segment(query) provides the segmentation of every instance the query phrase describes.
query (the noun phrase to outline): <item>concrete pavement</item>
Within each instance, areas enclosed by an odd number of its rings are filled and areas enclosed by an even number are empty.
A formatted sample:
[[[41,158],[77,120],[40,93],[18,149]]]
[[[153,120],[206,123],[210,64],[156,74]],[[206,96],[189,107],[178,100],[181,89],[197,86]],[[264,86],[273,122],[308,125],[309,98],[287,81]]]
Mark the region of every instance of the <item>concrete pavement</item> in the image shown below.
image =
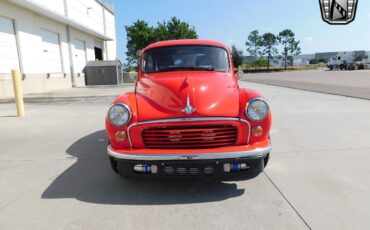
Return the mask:
[[[272,158],[264,174],[252,180],[239,182],[145,180],[123,179],[111,172],[105,150],[107,142],[104,132],[104,117],[110,103],[110,97],[66,101],[26,103],[27,117],[21,119],[7,116],[13,109],[14,104],[0,103],[0,229],[190,229],[367,229],[370,225],[370,182],[367,178],[370,171],[367,163],[370,159],[369,131],[370,127],[370,101],[316,93],[251,83],[240,83],[264,94],[270,102],[274,117],[272,134],[273,148]]]
[[[48,92],[28,94],[24,94],[24,101],[29,103],[36,102],[48,102],[52,101],[54,102],[58,101],[62,102],[71,101],[75,101],[99,99],[112,99],[118,96],[124,92],[128,90],[132,90],[134,84],[130,83],[126,83],[122,85],[104,86],[91,86],[79,87],[67,89],[50,91]],[[10,103],[14,101],[14,98],[0,98],[0,103]]]
[[[312,71],[296,71],[272,73],[246,74],[240,79],[245,81],[285,87],[305,90],[309,91],[326,93],[336,95],[343,95],[345,96],[363,99],[370,99],[370,70],[346,71],[336,71],[314,70]]]

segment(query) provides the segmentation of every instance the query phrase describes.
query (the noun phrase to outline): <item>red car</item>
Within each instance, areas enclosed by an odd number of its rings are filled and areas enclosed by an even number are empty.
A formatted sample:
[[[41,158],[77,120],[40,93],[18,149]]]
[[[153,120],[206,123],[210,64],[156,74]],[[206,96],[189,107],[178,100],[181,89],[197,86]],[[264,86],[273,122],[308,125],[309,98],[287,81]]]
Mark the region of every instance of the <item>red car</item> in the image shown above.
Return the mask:
[[[125,176],[180,177],[208,177],[227,178],[237,176],[243,178],[251,178],[262,172],[268,161],[271,148],[269,133],[271,125],[271,113],[268,105],[261,95],[254,91],[239,87],[229,48],[221,43],[205,40],[175,40],[155,43],[145,48],[140,54],[138,70],[138,77],[134,91],[123,95],[115,99],[107,114],[106,121],[106,129],[109,140],[108,152],[112,168],[115,172]]]

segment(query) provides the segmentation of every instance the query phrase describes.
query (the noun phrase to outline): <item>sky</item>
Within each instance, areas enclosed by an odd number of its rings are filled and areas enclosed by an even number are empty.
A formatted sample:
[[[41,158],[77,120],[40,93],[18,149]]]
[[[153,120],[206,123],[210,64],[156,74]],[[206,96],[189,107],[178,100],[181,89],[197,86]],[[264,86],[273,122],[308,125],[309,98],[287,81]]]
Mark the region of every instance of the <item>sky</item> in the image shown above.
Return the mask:
[[[258,30],[262,33],[270,32],[276,34],[285,29],[290,29],[296,34],[296,38],[301,41],[302,54],[308,54],[317,52],[361,50],[370,50],[370,0],[360,0],[355,21],[348,25],[330,25],[322,21],[320,9],[319,0],[115,0],[116,27],[117,41],[117,54],[119,59],[124,62],[126,57],[126,33],[124,27],[132,25],[138,19],[147,21],[149,25],[156,26],[157,22],[166,21],[175,16],[195,27],[200,39],[207,39],[219,41],[231,46],[235,45],[246,53],[245,43],[249,33],[253,30]]]

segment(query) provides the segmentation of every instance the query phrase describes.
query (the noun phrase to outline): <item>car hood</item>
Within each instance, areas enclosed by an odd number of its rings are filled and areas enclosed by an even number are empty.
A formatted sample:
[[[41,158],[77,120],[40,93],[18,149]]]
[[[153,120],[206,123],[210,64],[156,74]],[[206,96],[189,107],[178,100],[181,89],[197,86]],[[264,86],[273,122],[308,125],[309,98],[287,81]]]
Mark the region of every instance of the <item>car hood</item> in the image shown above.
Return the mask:
[[[144,74],[137,83],[135,91],[136,95],[139,121],[143,121],[159,119],[194,117],[238,117],[239,111],[239,95],[238,84],[234,77],[230,74],[218,72],[201,71],[187,72],[170,72],[150,74]],[[186,107],[195,109],[192,113],[185,113],[184,110]]]

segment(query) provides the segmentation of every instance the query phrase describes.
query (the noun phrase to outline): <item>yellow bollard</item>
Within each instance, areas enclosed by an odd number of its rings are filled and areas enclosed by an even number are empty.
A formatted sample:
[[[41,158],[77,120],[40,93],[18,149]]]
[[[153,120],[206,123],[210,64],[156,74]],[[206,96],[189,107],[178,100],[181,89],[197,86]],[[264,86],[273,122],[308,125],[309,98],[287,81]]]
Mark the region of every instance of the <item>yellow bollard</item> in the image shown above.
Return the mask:
[[[23,98],[22,86],[21,75],[19,71],[17,70],[12,70],[12,75],[14,92],[16,105],[17,111],[17,115],[20,117],[24,117],[25,115],[24,103]]]

